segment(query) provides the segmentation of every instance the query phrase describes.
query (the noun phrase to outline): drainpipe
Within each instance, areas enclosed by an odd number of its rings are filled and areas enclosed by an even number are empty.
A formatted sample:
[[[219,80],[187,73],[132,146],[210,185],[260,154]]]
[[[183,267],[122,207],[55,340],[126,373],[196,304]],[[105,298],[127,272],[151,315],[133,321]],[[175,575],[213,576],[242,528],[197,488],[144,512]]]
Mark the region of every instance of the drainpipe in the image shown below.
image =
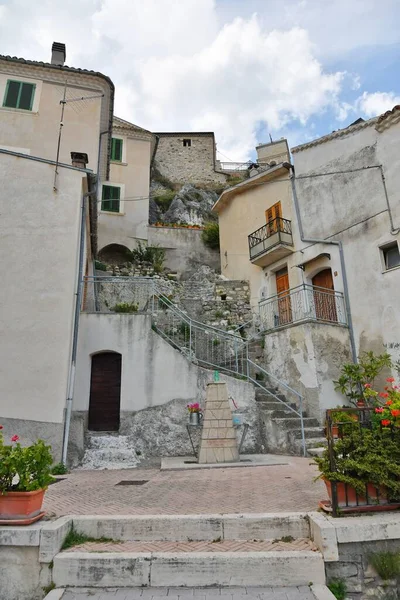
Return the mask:
[[[344,293],[347,317],[349,329],[350,341],[352,357],[354,363],[357,364],[358,359],[353,326],[350,304],[347,275],[346,267],[344,257],[343,245],[341,241],[328,240],[322,239],[305,238],[303,228],[300,212],[299,205],[295,183],[295,170],[293,165],[292,168],[292,176],[290,177],[291,182],[295,209],[301,241],[308,243],[321,243],[338,246],[339,251],[340,261],[342,273]]]

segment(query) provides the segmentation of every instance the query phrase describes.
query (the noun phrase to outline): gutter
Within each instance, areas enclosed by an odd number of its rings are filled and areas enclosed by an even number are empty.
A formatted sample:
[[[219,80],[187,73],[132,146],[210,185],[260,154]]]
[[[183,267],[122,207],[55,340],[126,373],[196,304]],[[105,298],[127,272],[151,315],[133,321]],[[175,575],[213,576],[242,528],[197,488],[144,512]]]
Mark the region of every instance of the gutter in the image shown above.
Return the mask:
[[[344,257],[343,245],[341,241],[327,240],[323,239],[305,238],[300,212],[299,205],[295,183],[295,169],[292,165],[292,175],[290,178],[292,187],[293,197],[297,221],[298,223],[301,241],[307,243],[320,243],[338,246],[339,251],[340,261],[342,273],[346,311],[349,330],[351,350],[353,362],[357,365],[358,359],[353,326],[350,304],[347,275],[346,267]]]

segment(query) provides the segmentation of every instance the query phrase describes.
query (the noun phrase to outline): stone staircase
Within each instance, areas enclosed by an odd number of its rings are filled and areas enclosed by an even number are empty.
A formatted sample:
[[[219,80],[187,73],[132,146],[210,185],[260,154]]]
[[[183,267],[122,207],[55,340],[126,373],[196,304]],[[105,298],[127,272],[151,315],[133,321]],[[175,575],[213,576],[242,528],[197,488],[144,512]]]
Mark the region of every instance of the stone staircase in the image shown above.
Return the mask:
[[[267,445],[266,451],[299,455],[302,450],[302,440],[300,419],[281,402],[284,402],[296,410],[296,405],[290,402],[284,394],[280,394],[277,389],[272,387],[270,388],[256,390],[256,400],[259,407],[260,417],[262,421],[263,437],[266,441]],[[310,418],[305,415],[303,420],[306,446],[307,452],[310,456],[320,456],[327,444],[323,429],[316,418]]]
[[[135,451],[131,444],[128,436],[120,435],[117,433],[112,433],[102,432],[100,433],[88,431],[85,436],[85,453],[81,464],[79,468],[88,470],[97,469],[120,469],[136,467],[139,461]]]
[[[182,515],[168,516],[158,515],[99,517],[91,516],[73,517],[73,530],[89,540],[54,555],[52,574],[53,584],[58,588],[73,588],[76,595],[83,590],[93,596],[98,588],[159,587],[176,587],[284,586],[288,588],[313,584],[325,585],[324,559],[319,548],[311,538],[311,525],[307,515],[298,512],[279,515]]]

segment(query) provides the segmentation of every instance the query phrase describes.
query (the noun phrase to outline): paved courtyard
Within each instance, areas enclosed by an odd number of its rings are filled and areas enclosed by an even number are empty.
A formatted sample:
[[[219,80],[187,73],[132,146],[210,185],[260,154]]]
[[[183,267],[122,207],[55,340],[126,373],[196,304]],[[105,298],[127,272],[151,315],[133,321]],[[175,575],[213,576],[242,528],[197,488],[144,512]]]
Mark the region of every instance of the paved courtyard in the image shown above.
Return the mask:
[[[71,514],[108,515],[185,514],[291,512],[316,510],[318,501],[327,497],[325,487],[321,481],[312,482],[318,471],[309,458],[287,457],[287,464],[281,465],[178,471],[161,471],[157,469],[141,469],[89,471],[75,470],[58,482],[50,486],[45,497],[45,508],[50,518]],[[136,482],[147,481],[142,485],[117,485],[122,481]]]
[[[315,600],[314,596],[308,587],[304,586],[289,588],[285,587],[251,588],[157,588],[148,588],[144,589],[138,588],[125,588],[108,590],[104,589],[94,590],[92,587],[89,591],[81,590],[77,591],[67,590],[62,597],[62,600],[81,600],[85,599],[98,600],[219,600]]]

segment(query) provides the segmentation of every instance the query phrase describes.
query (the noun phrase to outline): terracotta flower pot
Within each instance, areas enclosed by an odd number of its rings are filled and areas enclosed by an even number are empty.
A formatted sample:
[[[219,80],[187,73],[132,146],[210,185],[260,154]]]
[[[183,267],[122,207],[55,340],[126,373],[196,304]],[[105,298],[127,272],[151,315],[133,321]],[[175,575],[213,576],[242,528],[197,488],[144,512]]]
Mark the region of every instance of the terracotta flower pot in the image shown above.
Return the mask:
[[[336,439],[339,437],[339,428],[337,424],[333,424],[331,428],[332,436],[335,440]]]
[[[341,508],[359,506],[367,506],[367,500],[365,496],[357,495],[356,491],[353,487],[342,482],[337,482],[336,485],[338,506]],[[370,505],[387,504],[388,501],[386,489],[381,485],[378,489],[374,484],[368,483],[367,485],[368,499],[368,504]],[[324,480],[330,500],[332,500],[332,482],[325,479]]]
[[[364,408],[366,405],[365,400],[361,399],[358,399],[356,403],[358,408]]]
[[[36,491],[26,492],[7,492],[4,494],[0,494],[0,520],[24,520],[31,519],[40,514],[45,492],[44,488]]]

